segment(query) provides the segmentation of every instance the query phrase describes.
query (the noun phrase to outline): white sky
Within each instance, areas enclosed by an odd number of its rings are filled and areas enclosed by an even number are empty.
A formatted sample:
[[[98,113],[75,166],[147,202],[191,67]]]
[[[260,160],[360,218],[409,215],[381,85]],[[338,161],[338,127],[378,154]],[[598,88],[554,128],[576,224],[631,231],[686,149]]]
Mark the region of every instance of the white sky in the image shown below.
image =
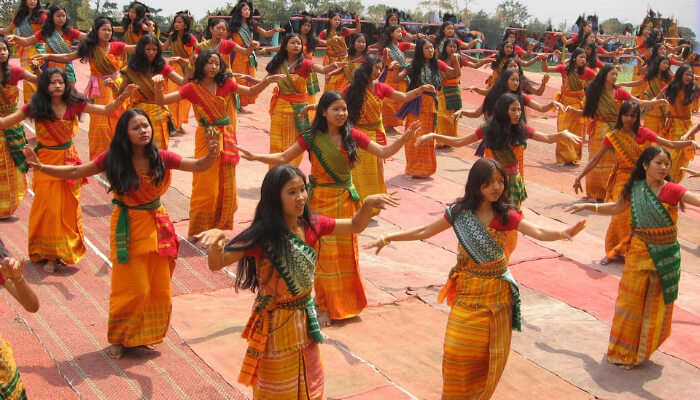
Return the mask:
[[[580,13],[597,13],[601,22],[606,19],[616,17],[623,22],[629,22],[635,25],[639,24],[650,7],[666,16],[677,17],[681,26],[691,27],[700,37],[700,1],[696,0],[588,0],[577,1],[567,0],[522,0],[528,7],[529,13],[543,21],[551,16],[554,26],[565,20],[570,26]],[[212,9],[224,3],[222,0],[197,0],[196,5],[190,0],[143,0],[152,7],[156,6],[163,9],[165,14],[171,14],[183,9],[188,9],[197,18],[203,17],[208,9]],[[398,8],[407,8],[412,10],[417,7],[420,0],[366,0],[362,2],[367,6],[379,3]],[[490,13],[494,11],[499,0],[457,0],[461,6],[466,1],[470,2],[470,8],[475,11],[482,9]],[[129,2],[125,0],[117,0],[120,6]],[[228,0],[234,3],[237,0]]]

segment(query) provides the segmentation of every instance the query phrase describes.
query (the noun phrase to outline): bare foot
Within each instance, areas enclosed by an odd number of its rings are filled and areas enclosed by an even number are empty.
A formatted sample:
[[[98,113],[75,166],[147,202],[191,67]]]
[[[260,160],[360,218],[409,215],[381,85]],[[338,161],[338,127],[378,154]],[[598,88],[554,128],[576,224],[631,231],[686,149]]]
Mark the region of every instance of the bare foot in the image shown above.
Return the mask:
[[[317,314],[318,316],[318,320],[320,327],[327,327],[331,326],[332,321],[331,323],[330,315],[328,311],[318,310]]]
[[[47,273],[53,273],[56,271],[57,265],[55,260],[48,260],[43,266],[43,270]]]
[[[119,344],[111,344],[105,351],[108,356],[113,359],[119,359],[123,356],[125,349],[123,345]]]

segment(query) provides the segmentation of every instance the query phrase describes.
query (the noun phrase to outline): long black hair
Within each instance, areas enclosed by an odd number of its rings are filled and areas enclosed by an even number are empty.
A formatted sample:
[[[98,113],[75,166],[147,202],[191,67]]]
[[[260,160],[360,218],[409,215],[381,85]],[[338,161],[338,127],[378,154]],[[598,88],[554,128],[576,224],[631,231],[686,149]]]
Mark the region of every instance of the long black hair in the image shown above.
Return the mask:
[[[631,190],[636,181],[646,180],[646,171],[644,167],[649,165],[652,160],[661,153],[665,153],[669,160],[669,163],[673,161],[667,149],[657,145],[653,145],[646,148],[638,158],[636,165],[623,189],[623,196],[626,198],[630,198]],[[665,178],[666,181],[673,181],[669,174]],[[683,209],[683,204],[681,203],[681,209]]]
[[[605,84],[608,73],[612,71],[615,67],[612,64],[606,63],[600,70],[595,77],[586,90],[586,96],[583,114],[586,117],[593,117],[597,110],[600,98],[602,95],[605,88]]]
[[[635,136],[637,136],[639,129],[641,125],[640,119],[641,115],[641,110],[639,104],[635,101],[625,101],[621,106],[619,112],[617,121],[614,129],[622,129],[624,125],[622,121],[622,116],[634,112],[636,117],[635,122],[633,126],[633,131]]]
[[[129,68],[134,71],[144,73],[158,73],[165,67],[166,62],[162,55],[162,51],[159,40],[153,34],[146,34],[141,37],[137,43],[135,51],[128,64]],[[157,53],[153,61],[149,62],[145,52],[145,47],[150,44],[157,46]]]
[[[107,179],[110,185],[109,191],[114,191],[119,195],[123,195],[130,191],[138,189],[140,182],[139,176],[135,169],[132,161],[133,151],[128,131],[129,123],[134,117],[139,115],[146,118],[151,128],[151,139],[145,148],[144,153],[149,162],[150,177],[154,185],[158,185],[165,177],[165,167],[160,155],[158,147],[153,142],[153,130],[151,122],[147,114],[141,108],[132,108],[126,110],[118,120],[104,164]]]
[[[369,46],[368,44],[368,40],[366,35],[362,33],[356,33],[351,36],[350,40],[350,44],[348,48],[348,53],[349,57],[353,57],[366,56],[368,53]],[[365,47],[361,54],[356,54],[355,44],[358,39],[363,38],[365,39]]]
[[[330,39],[331,29],[331,19],[335,17],[336,16],[341,17],[341,23],[336,29],[336,33],[339,33],[338,34],[342,32],[342,17],[338,11],[335,11],[329,10],[327,14],[327,26],[325,30],[326,34],[326,39]]]
[[[93,25],[91,29],[86,36],[85,40],[81,41],[78,47],[77,53],[82,63],[87,63],[89,58],[92,54],[95,48],[99,44],[98,32],[100,28],[104,25],[108,24],[112,25],[112,21],[109,18],[102,16],[95,18]],[[113,40],[110,36],[110,42]]]
[[[687,63],[678,68],[672,80],[669,84],[665,92],[666,99],[672,104],[674,103],[678,94],[683,91],[685,96],[684,101],[684,105],[690,104],[696,100],[698,90],[698,86],[695,82],[694,77],[691,81],[689,85],[683,85],[683,76],[689,69],[692,73],[692,69]]]
[[[671,64],[669,58],[665,56],[657,56],[653,58],[649,66],[647,72],[645,76],[647,81],[648,81],[654,78],[658,75],[660,79],[664,82],[670,82],[673,78],[670,72],[670,68]],[[660,70],[660,66],[662,61],[666,61],[669,63],[669,67],[663,71]]]
[[[352,82],[345,93],[345,97],[348,108],[348,117],[351,123],[355,124],[360,117],[362,105],[364,102],[366,90],[371,83],[371,76],[375,66],[380,63],[384,64],[382,59],[373,55],[369,55],[364,61],[355,71],[354,73]]]
[[[288,33],[282,40],[279,50],[266,66],[266,71],[271,74],[276,74],[282,65],[288,58],[287,46],[290,40],[294,38],[298,39],[302,45],[302,52],[298,56],[294,65],[289,65],[288,68],[292,74],[303,61],[305,57],[303,53],[303,41],[301,35],[297,33]]]
[[[445,40],[444,46],[443,46],[442,50],[440,50],[438,58],[443,61],[447,63],[449,62],[450,55],[447,52],[447,48],[449,44],[453,44],[454,43],[457,47],[457,52],[459,52],[459,47],[458,42],[456,38],[452,37]],[[436,50],[437,52],[437,47]]]
[[[216,85],[220,87],[224,85],[227,79],[233,77],[232,73],[227,72],[223,57],[216,49],[208,49],[200,52],[195,61],[194,70],[191,80],[198,82],[200,82],[205,76],[204,68],[212,56],[215,56],[219,58],[219,71],[213,79]]]
[[[480,158],[471,167],[465,187],[465,191],[463,197],[457,199],[454,203],[453,215],[465,210],[474,212],[479,209],[480,205],[484,200],[481,190],[483,186],[490,184],[494,171],[498,171],[503,180],[503,192],[496,202],[492,202],[492,208],[496,216],[500,217],[502,224],[506,225],[508,222],[509,211],[516,208],[510,203],[508,185],[508,177],[502,165],[496,160],[488,158]]]
[[[0,44],[4,44],[8,51],[8,59],[4,62],[0,64],[0,69],[3,75],[2,79],[0,82],[0,86],[5,86],[9,83],[11,71],[9,60],[12,48],[5,39],[4,36],[0,36]]]
[[[132,27],[132,31],[135,35],[141,33],[143,24],[147,14],[148,8],[145,4],[137,1],[132,1],[127,8],[127,13],[122,19],[122,25],[125,32],[127,31],[130,24]],[[133,20],[129,19],[128,10],[134,9],[137,17]]]
[[[444,32],[446,28],[447,27],[451,25],[454,26],[453,22],[448,21],[444,21],[441,25],[438,30],[434,44],[437,50],[439,48],[440,44],[446,37]]]
[[[291,165],[284,164],[276,166],[268,171],[263,180],[261,187],[260,200],[257,204],[254,217],[251,225],[233,238],[225,247],[225,251],[240,251],[250,249],[257,246],[262,249],[265,254],[274,264],[278,264],[277,260],[287,258],[287,236],[291,232],[286,223],[281,197],[282,190],[286,184],[294,178],[299,176],[306,185],[306,177],[300,169]],[[259,288],[255,259],[251,257],[244,257],[238,263],[235,284],[236,289],[249,289],[254,292]],[[306,204],[303,213],[299,219],[299,223],[314,229],[310,219],[310,213]]]
[[[41,33],[45,39],[49,37],[56,31],[56,26],[53,20],[54,15],[56,12],[63,11],[66,13],[66,21],[61,30],[62,33],[67,34],[70,30],[71,26],[71,21],[69,16],[65,7],[58,5],[53,4],[49,9],[49,12],[46,20],[43,24],[41,28]]]
[[[596,68],[597,66],[598,57],[597,52],[597,47],[598,49],[597,43],[584,43],[584,50],[586,49],[590,49],[590,53],[586,57],[587,63],[586,63],[588,67],[592,68]]]
[[[498,100],[505,94],[509,93],[515,95],[518,99],[522,107],[524,107],[524,98],[522,95],[522,85],[519,85],[517,90],[515,92],[511,91],[508,85],[508,81],[512,75],[516,74],[520,77],[520,71],[505,69],[499,76],[493,86],[488,92],[484,98],[482,105],[482,109],[485,115],[490,116],[494,115],[494,113]],[[525,114],[524,111],[521,115],[521,119],[525,120]]]
[[[51,95],[49,91],[49,86],[51,78],[54,74],[59,74],[63,80],[65,85],[64,91],[61,97],[67,108],[70,113],[75,104],[86,101],[85,97],[77,92],[69,80],[64,70],[56,67],[50,67],[39,76],[37,84],[37,89],[30,101],[29,107],[31,118],[36,121],[45,121],[43,120],[55,121],[60,116],[56,116],[51,105]],[[81,116],[78,113],[78,118]]]
[[[440,90],[442,81],[441,75],[438,66],[438,56],[436,50],[431,60],[425,60],[424,53],[424,46],[427,44],[433,45],[433,43],[426,39],[420,38],[416,40],[416,44],[414,56],[410,66],[409,83],[409,90],[415,89],[426,82],[421,82],[421,73],[424,65],[427,64],[435,81],[436,85],[434,85],[436,90]]]
[[[521,117],[517,124],[512,124],[510,119],[509,108],[513,102],[520,102],[520,96],[512,93],[504,93],[496,102],[494,109],[493,115],[487,126],[484,134],[487,147],[496,150],[502,149],[509,145],[518,146],[525,144],[528,134],[525,128],[525,123]]]
[[[646,48],[650,50],[658,43],[663,43],[663,34],[660,30],[656,29],[652,29],[649,35],[646,39],[644,43]]]
[[[311,125],[312,137],[320,133],[326,133],[328,130],[328,123],[326,117],[322,115],[333,103],[339,100],[346,101],[338,91],[327,91],[320,97],[317,107],[315,117]],[[358,160],[357,148],[357,144],[351,133],[351,124],[346,120],[345,124],[339,128],[343,148],[347,151],[351,166]]]
[[[178,11],[173,18],[173,22],[169,29],[169,38],[171,42],[175,42],[178,38],[179,32],[175,30],[174,25],[177,18],[181,18],[185,26],[182,32],[181,39],[184,46],[190,44],[191,36],[191,32],[192,18],[188,11]]]
[[[574,49],[566,66],[566,73],[569,74],[575,71],[580,75],[584,74],[586,65],[579,67],[576,66],[576,59],[579,55],[586,53],[584,49],[579,47],[579,48]]]
[[[29,17],[29,23],[32,24],[40,23],[43,13],[46,11],[38,0],[34,9],[30,9],[27,4],[27,0],[21,0],[15,14],[12,20],[13,24],[17,27],[21,24],[25,17]]]
[[[233,8],[230,15],[231,17],[229,23],[229,30],[232,34],[238,32],[244,21],[241,15],[241,11],[246,4],[249,7],[250,13],[248,20],[246,22],[251,32],[251,33],[255,34],[256,28],[257,30],[258,23],[253,17],[254,8],[251,0],[240,0]]]
[[[318,43],[318,39],[314,33],[314,27],[312,17],[306,14],[300,21],[299,27],[299,34],[302,38],[302,50],[303,48],[303,35],[301,32],[301,27],[306,24],[308,24],[312,27],[306,37],[306,50],[311,52],[315,51],[316,47]]]
[[[510,41],[506,41],[502,43],[497,47],[498,52],[494,60],[491,64],[492,70],[496,70],[504,59],[511,56],[515,55],[515,44]],[[504,50],[507,45],[510,45],[513,49],[511,54],[507,55]]]
[[[381,37],[379,43],[378,51],[382,53],[383,49],[389,47],[393,41],[392,36],[394,32],[398,29],[403,29],[398,25],[391,25],[383,29]]]

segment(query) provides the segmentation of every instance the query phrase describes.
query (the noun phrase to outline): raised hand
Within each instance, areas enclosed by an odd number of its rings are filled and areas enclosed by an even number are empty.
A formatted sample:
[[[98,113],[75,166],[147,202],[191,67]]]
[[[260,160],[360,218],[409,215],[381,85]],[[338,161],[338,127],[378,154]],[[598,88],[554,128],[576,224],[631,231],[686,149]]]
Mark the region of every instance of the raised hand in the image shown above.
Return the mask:
[[[576,143],[576,144],[580,144],[582,142],[581,138],[577,135],[567,130],[564,130],[559,133],[563,136],[563,137]]]
[[[420,130],[422,126],[420,122],[421,121],[413,121],[413,122],[409,124],[404,133],[403,137],[407,141],[414,139],[416,135]]]
[[[226,237],[224,231],[217,229],[211,229],[193,236],[193,238],[201,247],[209,249],[210,251],[216,248],[220,249],[224,247]]]
[[[566,239],[570,240],[584,229],[586,224],[586,220],[584,219],[583,219],[565,229],[562,233]]]
[[[163,75],[161,74],[155,74],[157,75],[153,75],[152,78],[151,78],[155,86],[162,86],[165,79]]]
[[[234,145],[235,148],[239,151],[239,155],[243,158],[249,161],[256,161],[259,159],[258,155],[247,150],[243,148],[238,145]]]
[[[3,258],[0,264],[0,272],[6,279],[13,280],[21,279],[23,277],[23,273],[25,262],[24,260],[18,260],[14,258],[10,257]]]
[[[384,247],[389,243],[382,237],[380,237],[380,238],[370,243],[366,244],[362,246],[363,249],[368,250],[374,248],[376,248],[375,255],[379,254],[379,253],[383,247]]]
[[[594,205],[593,203],[576,203],[578,204],[573,204],[565,209],[564,211],[574,214],[579,212],[584,211]]]
[[[430,133],[422,135],[416,139],[416,146],[418,146],[426,144],[431,140],[434,140],[435,133]]]
[[[378,209],[383,210],[387,208],[387,206],[395,207],[399,205],[398,199],[393,196],[397,193],[393,192],[388,194],[375,194],[367,196],[364,200],[363,203],[371,207]]]

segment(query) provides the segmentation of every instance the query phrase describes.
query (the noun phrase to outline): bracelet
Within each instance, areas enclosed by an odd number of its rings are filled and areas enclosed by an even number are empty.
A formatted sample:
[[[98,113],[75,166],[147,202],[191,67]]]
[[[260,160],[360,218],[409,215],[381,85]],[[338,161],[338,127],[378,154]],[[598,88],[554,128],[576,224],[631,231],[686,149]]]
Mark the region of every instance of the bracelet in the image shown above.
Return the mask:
[[[598,213],[598,205],[599,207],[598,203],[594,203],[594,212],[597,213]]]
[[[383,246],[385,246],[389,244],[390,243],[390,239],[389,241],[385,236],[382,236],[381,239]]]

